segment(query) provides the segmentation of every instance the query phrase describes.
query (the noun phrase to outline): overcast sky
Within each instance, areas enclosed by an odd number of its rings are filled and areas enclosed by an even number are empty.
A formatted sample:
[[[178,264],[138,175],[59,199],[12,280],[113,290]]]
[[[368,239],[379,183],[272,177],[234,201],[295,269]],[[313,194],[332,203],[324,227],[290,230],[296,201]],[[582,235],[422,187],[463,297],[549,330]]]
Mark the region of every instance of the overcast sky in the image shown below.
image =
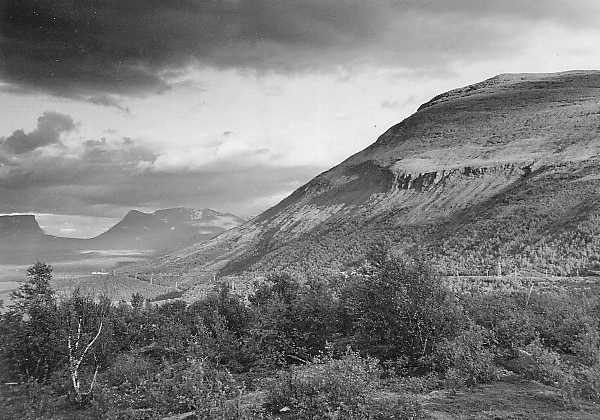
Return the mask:
[[[419,104],[444,91],[507,72],[540,72],[600,68],[600,2],[594,0],[201,0],[0,0],[0,213],[41,213],[47,231],[72,236],[92,236],[132,208],[147,210],[177,206],[208,207],[248,217],[268,208],[311,178],[375,141],[378,135],[413,112]]]

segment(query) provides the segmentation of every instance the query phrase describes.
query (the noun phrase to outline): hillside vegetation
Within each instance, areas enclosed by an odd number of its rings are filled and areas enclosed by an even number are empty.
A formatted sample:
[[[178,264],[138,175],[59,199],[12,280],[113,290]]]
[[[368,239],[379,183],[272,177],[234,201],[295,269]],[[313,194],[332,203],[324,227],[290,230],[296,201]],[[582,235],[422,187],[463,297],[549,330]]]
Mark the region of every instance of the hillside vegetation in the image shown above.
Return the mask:
[[[307,276],[351,270],[361,263],[372,245],[384,241],[410,256],[428,258],[437,269],[446,274],[483,275],[497,272],[499,265],[503,273],[545,273],[570,277],[596,270],[600,256],[598,246],[598,216],[600,129],[600,72],[568,72],[555,74],[501,75],[483,82],[440,95],[421,107],[416,113],[387,131],[372,145],[301,187],[280,203],[239,228],[233,229],[206,243],[192,245],[157,260],[139,270],[181,273],[190,285],[211,282],[215,276],[261,277],[273,270],[282,270]]]
[[[14,296],[14,304],[0,318],[0,380],[13,384],[0,386],[0,402],[5,418],[142,419],[185,418],[193,415],[201,419],[324,419],[527,418],[556,418],[591,419],[600,416],[600,300],[597,289],[540,290],[485,288],[469,289],[449,288],[429,266],[417,261],[408,261],[375,247],[366,264],[349,277],[326,277],[306,282],[287,275],[272,275],[244,298],[231,292],[227,285],[218,286],[205,297],[189,305],[180,300],[153,306],[138,295],[116,305],[104,298],[94,300],[78,292],[58,299],[50,286],[51,268],[39,263],[29,269],[29,277]]]

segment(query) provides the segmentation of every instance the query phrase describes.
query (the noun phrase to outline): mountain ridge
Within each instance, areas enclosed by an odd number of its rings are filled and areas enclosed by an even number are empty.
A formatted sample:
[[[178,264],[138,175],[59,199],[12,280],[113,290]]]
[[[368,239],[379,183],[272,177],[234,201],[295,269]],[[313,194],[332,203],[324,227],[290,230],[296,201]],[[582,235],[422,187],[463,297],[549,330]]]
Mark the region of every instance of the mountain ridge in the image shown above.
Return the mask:
[[[570,259],[564,270],[584,269],[595,264],[600,251],[596,234],[586,235],[585,229],[596,229],[596,207],[590,204],[600,200],[598,177],[600,146],[600,71],[573,71],[553,74],[505,74],[436,96],[408,118],[386,130],[374,143],[303,185],[279,203],[242,226],[227,232],[208,242],[184,248],[167,256],[148,268],[175,269],[192,281],[204,281],[218,274],[223,275],[266,272],[272,269],[315,270],[311,265],[322,265],[335,272],[365,255],[366,249],[376,241],[387,238],[403,251],[432,258],[443,271],[480,274],[493,269],[501,258],[510,269],[542,269],[559,265],[547,255],[554,253],[558,259]],[[590,209],[585,215],[581,235],[582,247],[571,249],[573,256],[564,255],[550,239],[557,235],[573,235],[565,229],[571,213],[586,206]],[[468,245],[455,245],[448,233],[456,227],[472,233],[459,239]],[[530,226],[529,233],[518,227],[519,219]],[[491,216],[487,221],[480,218],[473,208]],[[513,232],[517,239],[506,237],[504,230]],[[485,248],[490,257],[480,256]]]
[[[105,232],[91,239],[91,244],[113,244],[118,243],[134,247],[145,246],[151,249],[168,249],[175,246],[185,244],[192,240],[201,241],[214,236],[230,228],[245,222],[245,220],[229,213],[221,213],[211,209],[194,209],[182,207],[177,207],[157,210],[151,213],[142,212],[138,210],[130,210],[120,221]]]
[[[34,214],[10,215],[0,215],[0,258],[3,263],[26,263],[33,259],[42,259],[55,260],[73,256],[78,250],[97,249],[135,249],[155,252],[195,242],[202,241],[215,236],[231,227],[241,224],[244,220],[230,213],[223,213],[210,209],[199,210],[181,207],[156,210],[152,213],[145,213],[138,210],[131,210],[118,222],[106,231],[93,238],[86,239],[61,237],[46,233],[39,225]]]

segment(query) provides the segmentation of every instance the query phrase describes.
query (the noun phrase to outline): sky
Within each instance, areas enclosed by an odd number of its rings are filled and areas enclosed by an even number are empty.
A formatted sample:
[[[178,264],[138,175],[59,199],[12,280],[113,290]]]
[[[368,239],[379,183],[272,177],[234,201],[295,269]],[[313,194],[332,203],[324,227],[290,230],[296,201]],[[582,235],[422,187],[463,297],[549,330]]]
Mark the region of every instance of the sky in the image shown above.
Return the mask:
[[[386,129],[414,112],[418,106],[439,93],[508,72],[546,72],[600,68],[600,3],[596,0],[501,0],[34,0],[0,0],[0,214],[35,213],[48,233],[74,237],[90,237],[104,230],[131,209],[152,210],[180,206],[217,209],[249,218],[270,207],[310,179],[374,142]]]

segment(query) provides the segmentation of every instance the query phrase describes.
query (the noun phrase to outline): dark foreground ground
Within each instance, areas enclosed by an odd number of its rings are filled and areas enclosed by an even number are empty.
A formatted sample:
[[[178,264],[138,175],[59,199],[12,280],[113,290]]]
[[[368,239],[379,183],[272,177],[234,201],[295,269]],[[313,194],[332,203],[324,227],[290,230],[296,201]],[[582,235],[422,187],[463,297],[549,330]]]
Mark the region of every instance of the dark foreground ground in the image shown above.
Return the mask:
[[[438,420],[455,419],[589,419],[600,419],[600,406],[586,402],[576,401],[573,405],[565,403],[557,389],[532,381],[524,380],[514,377],[507,377],[501,381],[455,392],[447,391],[435,391],[425,396],[424,401],[425,408],[431,418]]]
[[[600,419],[600,405],[582,401],[566,403],[557,389],[534,381],[524,380],[515,376],[507,376],[501,380],[493,383],[455,391],[447,390],[434,391],[420,396],[426,412],[426,418],[438,420],[471,419],[532,419],[550,419],[557,420],[570,419],[593,420]],[[25,413],[34,407],[29,406],[31,400],[20,386],[11,386],[1,385],[0,390],[0,419],[5,420],[30,419],[41,418]],[[53,401],[57,406],[53,409],[49,408],[48,414],[43,419],[87,419],[102,418],[88,410],[76,410],[67,408],[58,401]],[[265,396],[259,392],[254,395],[248,394],[245,399],[254,405]],[[194,419],[193,414],[188,417],[180,416],[164,417],[166,419]],[[393,392],[382,396],[382,398],[395,398]],[[283,413],[281,419],[288,419]],[[140,418],[144,418],[144,414],[140,412]]]

